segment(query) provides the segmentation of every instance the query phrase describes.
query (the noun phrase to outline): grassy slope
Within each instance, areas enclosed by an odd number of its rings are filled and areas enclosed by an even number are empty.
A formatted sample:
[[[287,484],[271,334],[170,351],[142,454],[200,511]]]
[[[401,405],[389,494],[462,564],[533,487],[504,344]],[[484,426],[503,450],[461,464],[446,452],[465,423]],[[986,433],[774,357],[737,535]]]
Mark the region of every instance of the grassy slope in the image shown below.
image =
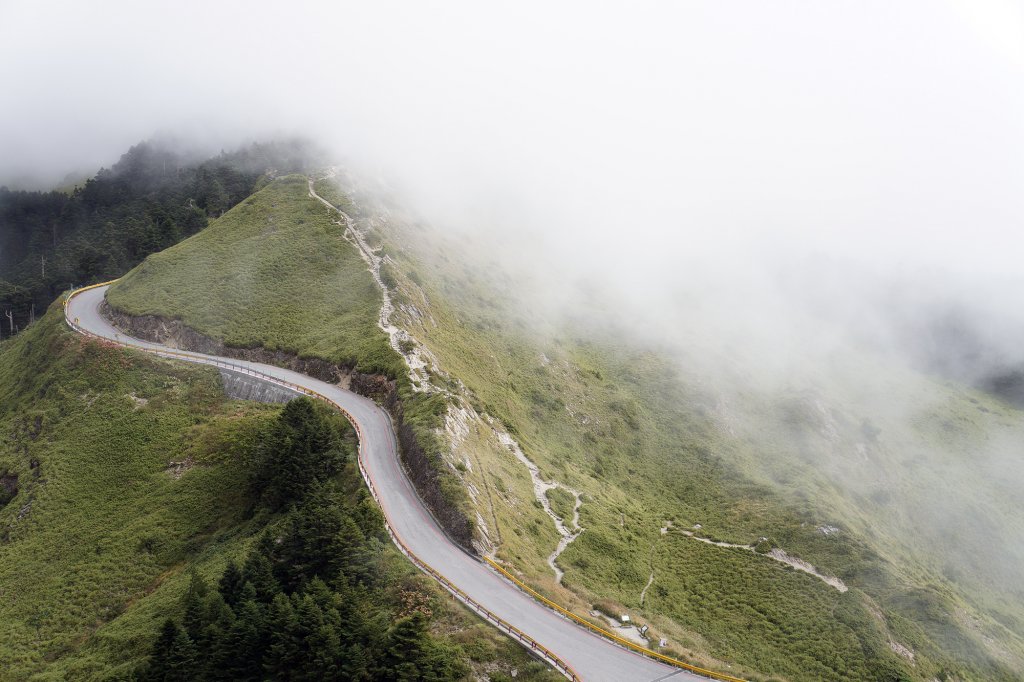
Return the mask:
[[[895,552],[900,542],[869,542],[853,512],[856,503],[831,504],[837,491],[794,461],[788,485],[776,494],[767,485],[778,483],[757,468],[759,448],[772,440],[727,436],[712,413],[714,400],[658,353],[611,341],[587,342],[578,334],[556,334],[539,341],[529,335],[496,293],[506,286],[453,263],[444,247],[421,241],[416,258],[379,234],[395,264],[385,276],[402,287],[396,302],[413,303],[424,316],[408,316],[409,328],[439,356],[442,366],[472,389],[476,408],[503,421],[546,474],[585,491],[580,523],[588,529],[561,557],[570,593],[554,586],[544,559],[558,540],[549,519],[533,502],[526,471],[477,427],[466,437],[474,460],[459,468],[481,493],[481,516],[501,542],[501,552],[543,589],[578,605],[608,597],[647,617],[653,628],[669,635],[673,648],[700,661],[728,660],[793,679],[882,679],[895,669],[920,679],[963,664],[977,676],[998,675],[991,658],[963,628],[928,622],[929,608],[947,615],[962,603],[948,585],[922,599],[917,591],[934,576]],[[356,286],[340,290],[346,272],[366,274],[364,267],[319,206],[305,200],[304,181],[287,177],[254,197],[197,237],[150,259],[111,292],[111,303],[130,312],[176,315],[198,329],[244,345],[261,343],[338,360],[352,358],[363,366],[392,366],[381,333],[367,321],[358,339],[335,323],[356,307],[367,320],[377,304],[376,292]],[[709,534],[745,544],[767,534],[783,548],[843,577],[855,588],[844,596],[818,580],[752,553],[707,546],[660,529],[668,520],[681,529],[700,523]],[[890,637],[917,651],[915,667],[903,662],[888,647]],[[856,531],[827,537],[816,530],[820,524],[847,523]],[[657,576],[642,609],[638,598],[652,570]],[[556,510],[565,513],[568,501],[553,494]],[[764,425],[776,424],[779,415],[767,408]]]
[[[0,531],[4,538],[0,555],[0,677],[7,680],[123,679],[144,658],[160,625],[169,615],[180,617],[191,569],[215,584],[229,559],[242,557],[267,518],[249,518],[244,459],[280,408],[224,399],[216,371],[170,362],[88,341],[65,328],[56,305],[38,324],[0,347],[0,427],[7,436],[0,446],[0,468],[20,475],[20,493],[0,511]],[[382,548],[390,589],[405,596],[411,590],[422,593],[432,608],[432,630],[460,645],[476,671],[487,670],[499,678],[515,667],[526,681],[561,679],[518,646],[460,607],[389,545]],[[168,462],[190,459],[193,465],[177,479],[168,471]]]
[[[376,323],[382,297],[356,250],[342,238],[342,230],[333,221],[327,208],[307,196],[307,182],[304,176],[289,176],[277,180],[245,201],[197,235],[149,258],[110,290],[107,298],[113,306],[132,314],[158,314],[181,319],[191,327],[235,346],[280,349],[306,356],[321,357],[368,372],[402,375],[401,361]]]
[[[5,346],[0,354],[0,466],[19,473],[20,494],[0,511],[0,528],[7,538],[0,552],[0,665],[6,679],[20,679],[36,672],[58,680],[74,669],[108,669],[114,663],[132,663],[152,636],[158,616],[131,606],[175,576],[206,540],[239,523],[243,474],[233,455],[251,442],[274,410],[223,400],[216,371],[169,364],[88,342],[64,328],[59,308]],[[190,456],[196,465],[178,481],[167,472],[168,461],[182,461]],[[231,552],[229,542],[212,553]],[[76,659],[83,645],[90,651]],[[132,396],[149,401],[141,406]]]
[[[410,425],[428,458],[439,448],[433,434],[446,408],[443,396],[413,392],[402,358],[391,347],[385,333],[377,326],[382,297],[356,247],[344,239],[334,213],[308,195],[307,178],[294,175],[277,179],[215,221],[207,229],[167,250],[149,257],[109,290],[108,301],[116,308],[134,315],[154,314],[181,319],[192,328],[236,346],[279,349],[307,357],[318,357],[368,373],[379,373],[396,380],[405,423]],[[469,504],[467,494],[445,470],[438,475],[444,498],[456,509],[465,510]],[[353,210],[336,191],[330,197]]]
[[[460,263],[458,246],[411,229],[386,243],[395,276],[420,315],[410,315],[405,322],[438,356],[443,366],[472,390],[476,407],[504,421],[545,474],[586,492],[580,523],[588,529],[560,558],[568,584],[588,600],[611,597],[634,610],[652,569],[656,578],[641,612],[699,659],[701,652],[794,679],[884,679],[893,669],[923,680],[948,668],[974,679],[1012,679],[1023,661],[1020,634],[1005,628],[984,616],[935,567],[953,540],[930,546],[915,534],[921,519],[890,522],[903,499],[894,490],[888,505],[866,505],[808,463],[824,448],[813,404],[799,403],[791,418],[810,421],[806,452],[785,452],[793,437],[777,425],[787,423],[779,404],[747,395],[738,414],[761,416],[731,436],[717,411],[717,396],[700,388],[699,377],[680,376],[677,365],[655,350],[644,350],[611,337],[595,344],[593,331],[578,330],[535,336],[498,293],[509,286],[493,273]],[[962,395],[901,374],[890,379],[921,408],[916,422],[935,445],[934,421],[949,425],[965,409],[978,419],[969,402],[986,402],[986,414],[1001,416],[976,429],[975,436],[1006,425],[1010,415],[983,397]],[[702,524],[704,533],[744,544],[766,535],[786,550],[844,578],[854,588],[843,596],[822,582],[752,553],[702,545],[671,531],[663,537],[658,530],[669,519],[677,529]],[[876,414],[847,394],[855,382],[827,388],[828,395],[850,398],[845,422],[848,451],[863,439],[862,420],[870,415],[886,432],[884,439],[894,451],[922,441],[922,432],[897,431],[898,419]],[[554,534],[531,533],[535,548],[505,531],[500,555],[510,559],[539,585],[556,592],[543,559],[555,544]],[[904,488],[919,480],[918,499],[942,484],[943,470],[924,480],[903,473],[894,477]],[[522,527],[522,504],[497,504],[497,516]],[[895,657],[888,645],[891,638],[918,653],[913,667]],[[952,411],[932,410],[926,397],[938,394],[956,404]],[[817,527],[837,522],[844,532],[826,536]],[[501,453],[492,453],[483,468],[505,466]],[[941,442],[951,458],[961,451]],[[477,476],[473,484],[485,488],[487,479]],[[975,606],[987,593],[974,591]],[[491,499],[508,498],[497,490]]]
[[[309,196],[306,177],[294,175],[275,180],[196,235],[163,252],[151,256],[110,289],[107,300],[115,307],[132,315],[152,314],[178,318],[194,329],[236,346],[279,349],[303,356],[324,358],[363,372],[383,374],[397,381],[405,422],[411,425],[422,448],[429,454],[438,448],[432,436],[447,406],[442,396],[413,392],[402,358],[392,349],[378,322],[382,297],[356,247],[344,239],[333,212]],[[440,479],[446,497],[456,509],[469,506],[465,492],[442,472]]]

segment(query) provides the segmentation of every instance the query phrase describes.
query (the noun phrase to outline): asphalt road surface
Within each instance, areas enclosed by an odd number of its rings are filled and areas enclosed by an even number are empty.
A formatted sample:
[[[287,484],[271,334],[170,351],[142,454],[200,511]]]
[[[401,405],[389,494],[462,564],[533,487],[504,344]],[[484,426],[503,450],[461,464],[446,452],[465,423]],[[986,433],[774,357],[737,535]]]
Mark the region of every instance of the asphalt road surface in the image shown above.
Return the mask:
[[[618,645],[573,623],[525,594],[491,568],[455,545],[444,533],[427,510],[400,466],[394,434],[388,414],[371,400],[336,386],[293,371],[264,364],[175,350],[185,356],[185,360],[206,364],[220,361],[252,370],[317,392],[335,402],[353,417],[361,434],[360,456],[393,532],[414,555],[440,573],[480,605],[528,635],[574,669],[581,679],[590,682],[652,682],[656,680],[703,680],[707,678],[652,660]],[[91,334],[154,352],[171,350],[165,346],[129,337],[113,327],[99,312],[107,287],[103,286],[76,294],[66,307],[66,318]]]

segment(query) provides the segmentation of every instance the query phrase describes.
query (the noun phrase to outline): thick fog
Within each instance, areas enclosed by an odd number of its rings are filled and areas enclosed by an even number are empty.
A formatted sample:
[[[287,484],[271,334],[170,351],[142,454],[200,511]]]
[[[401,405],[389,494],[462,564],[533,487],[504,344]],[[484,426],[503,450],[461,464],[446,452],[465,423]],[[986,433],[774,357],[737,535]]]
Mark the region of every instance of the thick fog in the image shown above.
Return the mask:
[[[746,339],[753,326],[762,345],[774,338],[786,352],[813,328],[795,323],[826,317],[883,345],[924,337],[926,356],[934,350],[933,317],[954,315],[999,363],[1011,361],[1019,338],[1024,162],[1024,5],[1014,1],[579,3],[382,3],[134,2],[41,3],[0,2],[0,184],[43,187],[111,163],[130,145],[155,134],[174,135],[211,150],[282,133],[316,137],[360,172],[384,180],[435,225],[496,240],[505,259],[543,279],[551,303],[572,306],[579,290],[600,286],[629,303],[628,310],[649,318],[668,310],[681,322],[694,308]],[[905,313],[928,308],[918,321]]]

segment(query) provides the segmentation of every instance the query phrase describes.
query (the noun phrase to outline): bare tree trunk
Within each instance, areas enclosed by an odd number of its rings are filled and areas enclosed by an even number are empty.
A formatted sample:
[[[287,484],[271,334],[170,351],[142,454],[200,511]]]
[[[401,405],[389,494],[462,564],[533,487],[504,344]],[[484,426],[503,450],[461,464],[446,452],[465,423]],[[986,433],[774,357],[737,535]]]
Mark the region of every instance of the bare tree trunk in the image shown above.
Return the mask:
[[[9,308],[5,313],[8,319],[10,327],[10,332],[12,336],[14,332],[13,312]]]

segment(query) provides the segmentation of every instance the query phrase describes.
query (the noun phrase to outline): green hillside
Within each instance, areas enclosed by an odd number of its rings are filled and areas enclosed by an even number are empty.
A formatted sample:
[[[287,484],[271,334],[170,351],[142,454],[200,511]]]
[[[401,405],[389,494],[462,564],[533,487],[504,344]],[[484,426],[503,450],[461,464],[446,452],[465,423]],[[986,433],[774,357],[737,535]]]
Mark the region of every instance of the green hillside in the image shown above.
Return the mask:
[[[0,469],[17,476],[17,493],[0,511],[0,581],[5,597],[0,602],[0,663],[5,679],[24,679],[34,673],[54,679],[100,670],[129,669],[146,650],[159,611],[172,603],[175,580],[186,564],[200,557],[214,566],[239,550],[248,525],[242,518],[245,474],[238,460],[239,453],[252,446],[276,409],[224,400],[216,371],[162,362],[89,342],[66,329],[58,305],[44,319],[2,347],[0,354],[0,420],[4,437],[0,452]]]
[[[1012,492],[994,474],[1008,443],[1024,438],[1020,412],[976,391],[938,381],[853,351],[833,360],[846,371],[774,392],[709,368],[722,356],[713,343],[681,355],[671,341],[647,346],[615,328],[615,316],[596,305],[606,324],[552,322],[540,316],[493,258],[476,247],[402,221],[391,211],[390,230],[373,233],[392,263],[398,323],[431,349],[442,368],[465,384],[467,405],[505,425],[546,478],[581,491],[580,525],[587,529],[558,558],[567,590],[556,585],[546,559],[558,540],[546,515],[523,510],[534,494],[523,468],[482,429],[452,453],[457,461],[471,449],[475,466],[463,473],[466,483],[488,493],[477,495],[478,508],[500,531],[497,553],[547,591],[585,612],[595,603],[612,600],[612,611],[632,613],[668,636],[670,647],[699,661],[745,663],[752,671],[795,679],[1017,679],[1024,668],[1024,601],[1016,555],[1023,523]],[[757,552],[708,545],[687,537],[687,533],[769,551],[776,547],[845,582],[846,593]],[[939,502],[934,490],[949,490]]]
[[[301,358],[320,358],[334,364],[342,373],[357,373],[350,380],[389,405],[397,427],[402,454],[429,506],[454,538],[468,546],[473,533],[468,496],[448,469],[439,465],[440,449],[435,433],[448,406],[443,395],[415,391],[402,360],[378,325],[382,296],[357,248],[343,236],[337,214],[309,196],[306,176],[290,175],[273,181],[194,236],[165,251],[151,256],[108,290],[107,301],[116,309],[134,316],[151,315],[180,320],[191,329],[225,342],[232,349],[266,349]]]
[[[989,481],[1003,444],[1023,437],[1020,413],[975,390],[944,384],[854,353],[843,358],[845,371],[813,389],[769,393],[739,381],[725,385],[691,350],[691,368],[678,362],[674,347],[642,345],[609,326],[551,325],[513,297],[500,267],[481,267],[461,244],[411,227],[382,237],[399,283],[396,299],[419,311],[400,322],[436,354],[442,367],[466,383],[472,407],[503,422],[545,475],[582,492],[581,524],[588,529],[559,557],[567,590],[558,591],[544,558],[555,548],[555,534],[522,534],[521,501],[531,498],[527,483],[509,495],[508,454],[487,445],[477,451],[488,475],[467,475],[477,487],[493,489],[488,503],[503,530],[499,553],[538,584],[585,608],[599,599],[614,599],[613,611],[638,613],[693,655],[705,654],[789,679],[1017,679],[1024,668],[1019,570],[1012,568],[1022,524],[1010,490]],[[694,541],[684,533],[765,550],[777,547],[844,581],[850,590],[843,594],[821,581],[750,551],[716,547]],[[884,377],[885,395],[903,399],[903,413],[863,388],[867,377]],[[950,535],[953,510],[963,510],[965,519],[985,515],[969,536]],[[938,503],[930,492],[948,487],[950,478],[961,482]]]
[[[752,390],[729,395],[735,414],[724,414],[718,396],[697,373],[683,372],[664,347],[645,347],[610,329],[543,323],[511,301],[514,286],[497,266],[484,266],[454,242],[391,214],[384,231],[371,206],[335,191],[330,197],[358,219],[369,243],[381,246],[386,262],[381,274],[398,309],[392,318],[437,358],[427,369],[438,392],[412,395],[399,361],[375,323],[380,299],[359,256],[321,205],[305,198],[306,180],[292,177],[275,182],[190,240],[149,259],[110,291],[109,302],[120,310],[180,319],[200,332],[240,345],[281,349],[382,372],[398,380],[409,405],[417,407],[445,486],[460,478],[477,538],[541,591],[590,618],[593,610],[628,614],[651,626],[652,646],[664,635],[669,654],[757,679],[846,680],[1017,679],[1024,651],[1013,609],[986,610],[993,594],[943,575],[940,556],[911,534],[912,524],[887,521],[888,509],[848,495],[794,446],[794,430],[821,431],[812,399],[770,400]],[[509,433],[555,488],[545,498],[568,527],[578,490],[581,533],[557,560],[565,579],[558,585],[547,561],[560,536],[534,491],[529,473],[493,427]],[[844,394],[843,386],[830,386],[829,399],[843,402],[841,438],[878,439],[898,445],[894,426]],[[846,584],[847,592],[768,556],[771,551],[788,553]],[[749,419],[727,427],[728,417]],[[934,390],[927,381],[914,391]]]
[[[182,622],[195,579],[214,590],[230,561],[241,565],[258,552],[268,533],[299,538],[304,515],[329,528],[332,520],[358,519],[359,530],[344,552],[327,553],[324,572],[317,573],[334,588],[351,590],[346,600],[358,608],[360,619],[348,621],[346,641],[354,637],[362,649],[358,660],[377,678],[387,678],[386,666],[394,664],[373,649],[388,646],[395,637],[426,642],[422,649],[456,675],[492,670],[497,679],[517,667],[520,679],[556,679],[517,645],[453,603],[390,545],[352,459],[352,430],[337,416],[330,417],[346,438],[347,463],[329,491],[313,495],[314,504],[267,507],[252,487],[260,482],[252,476],[270,441],[282,407],[225,400],[216,371],[153,358],[88,340],[65,328],[59,304],[25,332],[0,345],[0,678],[5,680],[128,679],[143,668],[167,618]],[[354,594],[351,587],[345,588],[331,573],[330,556],[349,556],[346,571],[370,571],[377,577]],[[339,597],[320,589],[313,603],[296,590],[295,608],[317,611]],[[270,604],[249,603],[233,619],[269,613]],[[300,641],[296,671],[315,664]],[[217,665],[218,657],[206,655],[197,664]],[[288,568],[299,564],[270,556]],[[401,625],[411,613],[416,625]],[[190,677],[204,679],[198,667]]]
[[[180,319],[188,326],[237,347],[261,347],[323,358],[365,372],[380,372],[394,377],[403,375],[400,360],[377,325],[381,296],[356,249],[341,236],[343,231],[327,208],[308,197],[307,178],[294,174],[277,180],[247,199],[197,235],[148,258],[108,292],[108,301],[116,308],[134,315],[155,314]]]

